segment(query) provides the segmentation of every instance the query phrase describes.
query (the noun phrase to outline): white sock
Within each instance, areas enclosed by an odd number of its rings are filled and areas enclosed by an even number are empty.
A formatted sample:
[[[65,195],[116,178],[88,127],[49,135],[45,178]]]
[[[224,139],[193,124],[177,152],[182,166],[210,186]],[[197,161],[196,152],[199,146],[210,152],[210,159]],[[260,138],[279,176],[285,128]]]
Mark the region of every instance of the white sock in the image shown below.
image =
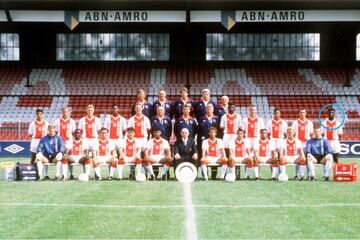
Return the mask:
[[[332,167],[332,160],[328,159],[326,162],[324,170],[324,175],[325,177],[329,177],[329,174]]]
[[[85,164],[85,174],[89,176],[91,171],[91,167],[90,164]]]
[[[56,167],[56,172],[55,176],[58,177],[60,176],[61,166],[61,161],[57,161],[56,164],[55,169]]]
[[[169,169],[169,167],[165,165],[164,164],[162,174],[163,176],[166,175]]]
[[[309,159],[308,164],[309,171],[309,175],[310,177],[314,177],[315,175],[315,166],[312,159]]]
[[[100,167],[98,166],[94,168],[95,173],[100,179],[101,177]]]
[[[272,178],[276,178],[276,176],[277,176],[279,171],[279,167],[272,167]]]
[[[205,165],[201,165],[201,168],[205,179],[209,179],[208,178],[207,166]]]
[[[43,167],[44,171],[44,176],[48,176],[48,168],[49,166],[48,165],[44,165],[44,169]]]
[[[143,164],[136,164],[136,174],[137,174],[141,173],[142,165]]]
[[[246,177],[249,177],[250,175],[251,168],[250,167],[246,167],[245,173],[246,171],[245,175],[246,173]]]
[[[234,167],[230,167],[230,170],[229,170],[231,174],[235,174],[235,165]]]
[[[259,167],[257,166],[252,168],[254,169],[254,174],[256,178],[259,178]]]
[[[111,166],[110,168],[110,172],[109,176],[112,177],[114,177],[115,172],[115,168]]]
[[[39,161],[35,164],[37,164],[38,174],[40,179],[44,178],[43,177],[43,163],[40,161]]]
[[[118,178],[122,179],[123,177],[123,171],[124,165],[120,164],[119,163],[117,167],[118,173]]]
[[[279,166],[280,170],[280,173],[286,173],[286,165],[281,165]]]
[[[149,166],[145,166],[145,167],[150,175],[152,176],[156,175],[154,173],[152,164],[147,165]]]
[[[300,177],[304,177],[306,166],[307,165],[300,165],[299,168]]]
[[[223,164],[221,168],[221,178],[224,178],[227,171],[228,166],[225,164]]]
[[[68,176],[68,166],[69,168],[68,164],[62,164],[61,167],[62,165],[62,170],[64,178],[66,178],[67,180]]]

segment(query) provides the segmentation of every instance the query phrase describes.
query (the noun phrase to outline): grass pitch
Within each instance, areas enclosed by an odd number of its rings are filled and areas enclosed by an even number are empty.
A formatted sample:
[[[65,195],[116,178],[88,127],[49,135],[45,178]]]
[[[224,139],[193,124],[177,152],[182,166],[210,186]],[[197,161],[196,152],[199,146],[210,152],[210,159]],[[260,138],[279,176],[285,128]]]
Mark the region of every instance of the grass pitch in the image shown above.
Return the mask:
[[[184,202],[184,185],[175,181],[138,183],[131,180],[94,182],[83,183],[75,180],[66,182],[0,182],[0,238],[15,239],[33,238],[42,239],[47,238],[102,239],[187,239],[186,216],[187,207]],[[192,200],[198,239],[242,239],[246,238],[261,239],[267,238],[286,239],[303,239],[307,238],[318,239],[360,239],[360,182],[353,183],[317,182],[300,182],[291,180],[285,183],[262,180],[257,182],[241,180],[232,184],[216,181],[197,181],[191,185]],[[269,169],[263,168],[260,175],[265,179],[269,177]],[[289,166],[288,171],[289,178],[293,177],[293,169]],[[50,177],[54,176],[54,167],[50,167]],[[317,175],[319,179],[322,175],[322,170],[318,168]],[[75,170],[77,174],[82,170],[79,166]],[[103,168],[103,178],[108,170]]]

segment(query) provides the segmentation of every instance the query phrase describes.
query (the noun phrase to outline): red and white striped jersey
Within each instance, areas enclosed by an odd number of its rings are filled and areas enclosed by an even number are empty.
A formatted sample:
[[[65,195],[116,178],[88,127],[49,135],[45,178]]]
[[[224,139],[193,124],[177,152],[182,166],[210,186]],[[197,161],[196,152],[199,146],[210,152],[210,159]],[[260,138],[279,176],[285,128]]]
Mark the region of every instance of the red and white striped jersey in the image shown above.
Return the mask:
[[[302,149],[302,144],[299,139],[294,138],[292,141],[288,139],[284,139],[282,145],[283,150],[284,148],[284,155],[287,156],[298,156],[299,154],[299,149]]]
[[[58,135],[65,141],[67,141],[73,139],[73,132],[74,132],[76,128],[76,124],[74,120],[70,118],[66,119],[60,118],[55,121],[55,127]]]
[[[140,148],[136,139],[130,140],[126,137],[127,138],[122,139],[120,144],[120,148],[122,152],[122,155],[128,157],[133,157],[141,154],[140,153],[141,148]]]
[[[242,126],[241,116],[239,114],[235,113],[232,115],[228,114],[224,114],[221,118],[220,124],[220,128],[224,129],[224,133],[227,134],[236,134],[237,130],[241,128]]]
[[[143,115],[140,117],[139,117],[135,115],[129,119],[127,127],[133,127],[135,130],[135,138],[147,138],[148,136],[148,131],[152,130],[151,129],[151,126],[149,118],[144,115]]]
[[[310,120],[306,119],[302,121],[303,120],[297,119],[299,120],[294,121],[292,125],[293,129],[294,127],[295,137],[302,142],[305,142],[310,139],[312,134],[313,134],[313,124]]]
[[[268,139],[264,140],[263,140],[260,139],[255,142],[254,150],[257,150],[259,155],[259,157],[271,157],[272,155],[272,151],[276,150],[275,149],[274,143],[273,141]]]
[[[284,134],[286,133],[287,129],[287,124],[285,120],[281,119],[277,121],[273,119],[267,122],[266,127],[268,133],[271,134],[271,138],[284,138]]]
[[[236,158],[237,157],[243,157],[247,156],[247,149],[250,149],[250,146],[247,140],[245,139],[241,140],[243,141],[237,141],[239,140],[235,139],[230,143],[229,148],[229,150],[234,152]]]
[[[212,142],[209,138],[205,140],[204,140],[202,144],[202,150],[205,150],[207,156],[214,157],[221,157],[222,155],[222,149],[224,149],[224,145],[222,140],[218,138],[217,138],[213,141]]]
[[[166,149],[170,150],[170,146],[167,140],[162,138],[159,139],[153,138],[149,140],[146,145],[146,149],[150,150],[150,155],[165,155],[165,149]]]
[[[125,118],[119,115],[116,117],[110,115],[105,119],[104,126],[104,127],[108,129],[109,133],[109,138],[112,139],[122,139],[126,130],[127,126],[127,123]]]
[[[39,122],[36,120],[35,120],[31,122],[29,126],[28,133],[32,138],[36,139],[40,139],[46,135],[47,134],[47,130],[48,126],[49,125],[47,121],[43,120],[40,122]]]
[[[329,140],[337,140],[339,139],[339,135],[342,135],[343,133],[343,131],[342,126],[338,128],[336,127],[340,126],[340,122],[339,121],[335,119],[332,121],[330,121],[327,117],[323,123],[327,128],[336,128],[338,129],[334,130],[327,129],[322,126],[321,125],[322,133],[323,133],[325,138]]]
[[[78,140],[75,140],[74,138],[73,143],[71,154],[75,156],[82,156],[84,153],[84,148],[85,150],[84,146],[83,141],[82,139]]]
[[[263,119],[259,117],[251,118],[252,117],[248,117],[243,120],[242,130],[243,129],[246,133],[246,137],[251,138],[259,138],[260,136],[260,130],[265,128]]]
[[[104,140],[100,139],[98,141],[98,156],[108,156],[110,157],[115,149],[115,145],[113,141],[109,141],[109,139]]]
[[[100,131],[101,127],[101,123],[99,118],[94,116],[92,119],[90,119],[86,116],[80,119],[78,128],[81,130],[82,130],[82,137],[85,138],[98,138],[98,132]]]

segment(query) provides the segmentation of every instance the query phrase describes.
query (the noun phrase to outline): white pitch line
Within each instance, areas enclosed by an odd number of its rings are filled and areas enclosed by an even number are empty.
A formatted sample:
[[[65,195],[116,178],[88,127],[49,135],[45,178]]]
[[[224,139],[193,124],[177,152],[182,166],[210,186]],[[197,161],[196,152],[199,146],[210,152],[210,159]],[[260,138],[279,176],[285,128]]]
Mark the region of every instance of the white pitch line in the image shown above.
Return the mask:
[[[48,207],[59,207],[82,208],[121,208],[144,209],[162,209],[183,208],[187,209],[204,208],[227,208],[231,209],[242,208],[307,208],[330,207],[360,207],[360,203],[339,203],[317,204],[281,204],[277,205],[273,204],[265,205],[259,204],[261,205],[195,205],[190,202],[183,205],[116,205],[94,204],[82,204],[50,203],[37,203],[15,202],[0,202],[0,206],[17,206]],[[195,220],[195,211],[192,213]],[[191,192],[187,193],[191,196]]]
[[[186,239],[189,240],[196,240],[198,239],[197,232],[196,223],[195,208],[192,202],[192,198],[191,185],[190,183],[185,183],[184,186],[184,197],[186,220]]]

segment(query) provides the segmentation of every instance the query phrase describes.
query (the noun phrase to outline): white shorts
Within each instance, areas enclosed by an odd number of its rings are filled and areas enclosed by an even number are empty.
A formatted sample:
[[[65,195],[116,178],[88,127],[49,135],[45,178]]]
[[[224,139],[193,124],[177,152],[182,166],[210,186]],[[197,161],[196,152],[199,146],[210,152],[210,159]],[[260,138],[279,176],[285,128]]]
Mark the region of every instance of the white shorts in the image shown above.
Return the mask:
[[[225,148],[229,148],[230,143],[236,139],[236,134],[224,134],[223,139],[224,146]]]
[[[260,156],[258,157],[259,163],[267,163],[267,161],[271,158],[269,157],[262,157]]]
[[[31,140],[30,147],[30,151],[33,153],[37,153],[37,148],[39,144],[40,140],[41,139],[37,139],[33,138]]]
[[[206,159],[209,165],[210,164],[217,164],[219,160],[221,157],[215,157],[207,156]]]
[[[120,149],[121,138],[120,140],[120,138],[118,139],[109,139],[109,143],[114,145],[116,150]]]
[[[151,162],[157,163],[161,162],[159,161],[165,157],[166,156],[162,155],[151,155],[150,158]]]
[[[259,141],[259,138],[247,138],[248,140],[249,146],[251,151],[253,152],[256,141]]]
[[[298,155],[294,156],[285,156],[284,158],[287,163],[294,164],[295,162],[300,156],[296,156]]]
[[[73,141],[74,140],[70,139],[68,140],[64,141],[66,140],[62,141],[64,142],[65,149],[72,149],[73,145]]]
[[[70,157],[74,162],[74,163],[78,164],[80,159],[84,156],[71,155]]]
[[[98,150],[98,144],[99,146],[98,139],[99,138],[85,138],[84,137],[83,142],[84,149],[91,151]]]
[[[139,144],[139,146],[141,149],[142,152],[143,150],[144,152],[145,148],[147,142],[147,138],[136,138],[137,144]]]
[[[232,159],[234,162],[240,164],[238,163],[243,163],[244,160],[248,158],[249,157],[233,157]]]
[[[124,155],[123,160],[125,164],[127,163],[131,163],[135,164],[135,162],[136,156],[129,157],[125,156]]]
[[[272,140],[274,143],[274,145],[275,149],[279,149],[282,148],[283,139],[279,138],[272,138]]]
[[[340,144],[339,140],[328,140],[329,144],[331,148],[332,153],[339,153],[340,151]]]
[[[111,158],[111,156],[98,156],[96,157],[97,161],[101,164],[104,164],[108,162]]]

